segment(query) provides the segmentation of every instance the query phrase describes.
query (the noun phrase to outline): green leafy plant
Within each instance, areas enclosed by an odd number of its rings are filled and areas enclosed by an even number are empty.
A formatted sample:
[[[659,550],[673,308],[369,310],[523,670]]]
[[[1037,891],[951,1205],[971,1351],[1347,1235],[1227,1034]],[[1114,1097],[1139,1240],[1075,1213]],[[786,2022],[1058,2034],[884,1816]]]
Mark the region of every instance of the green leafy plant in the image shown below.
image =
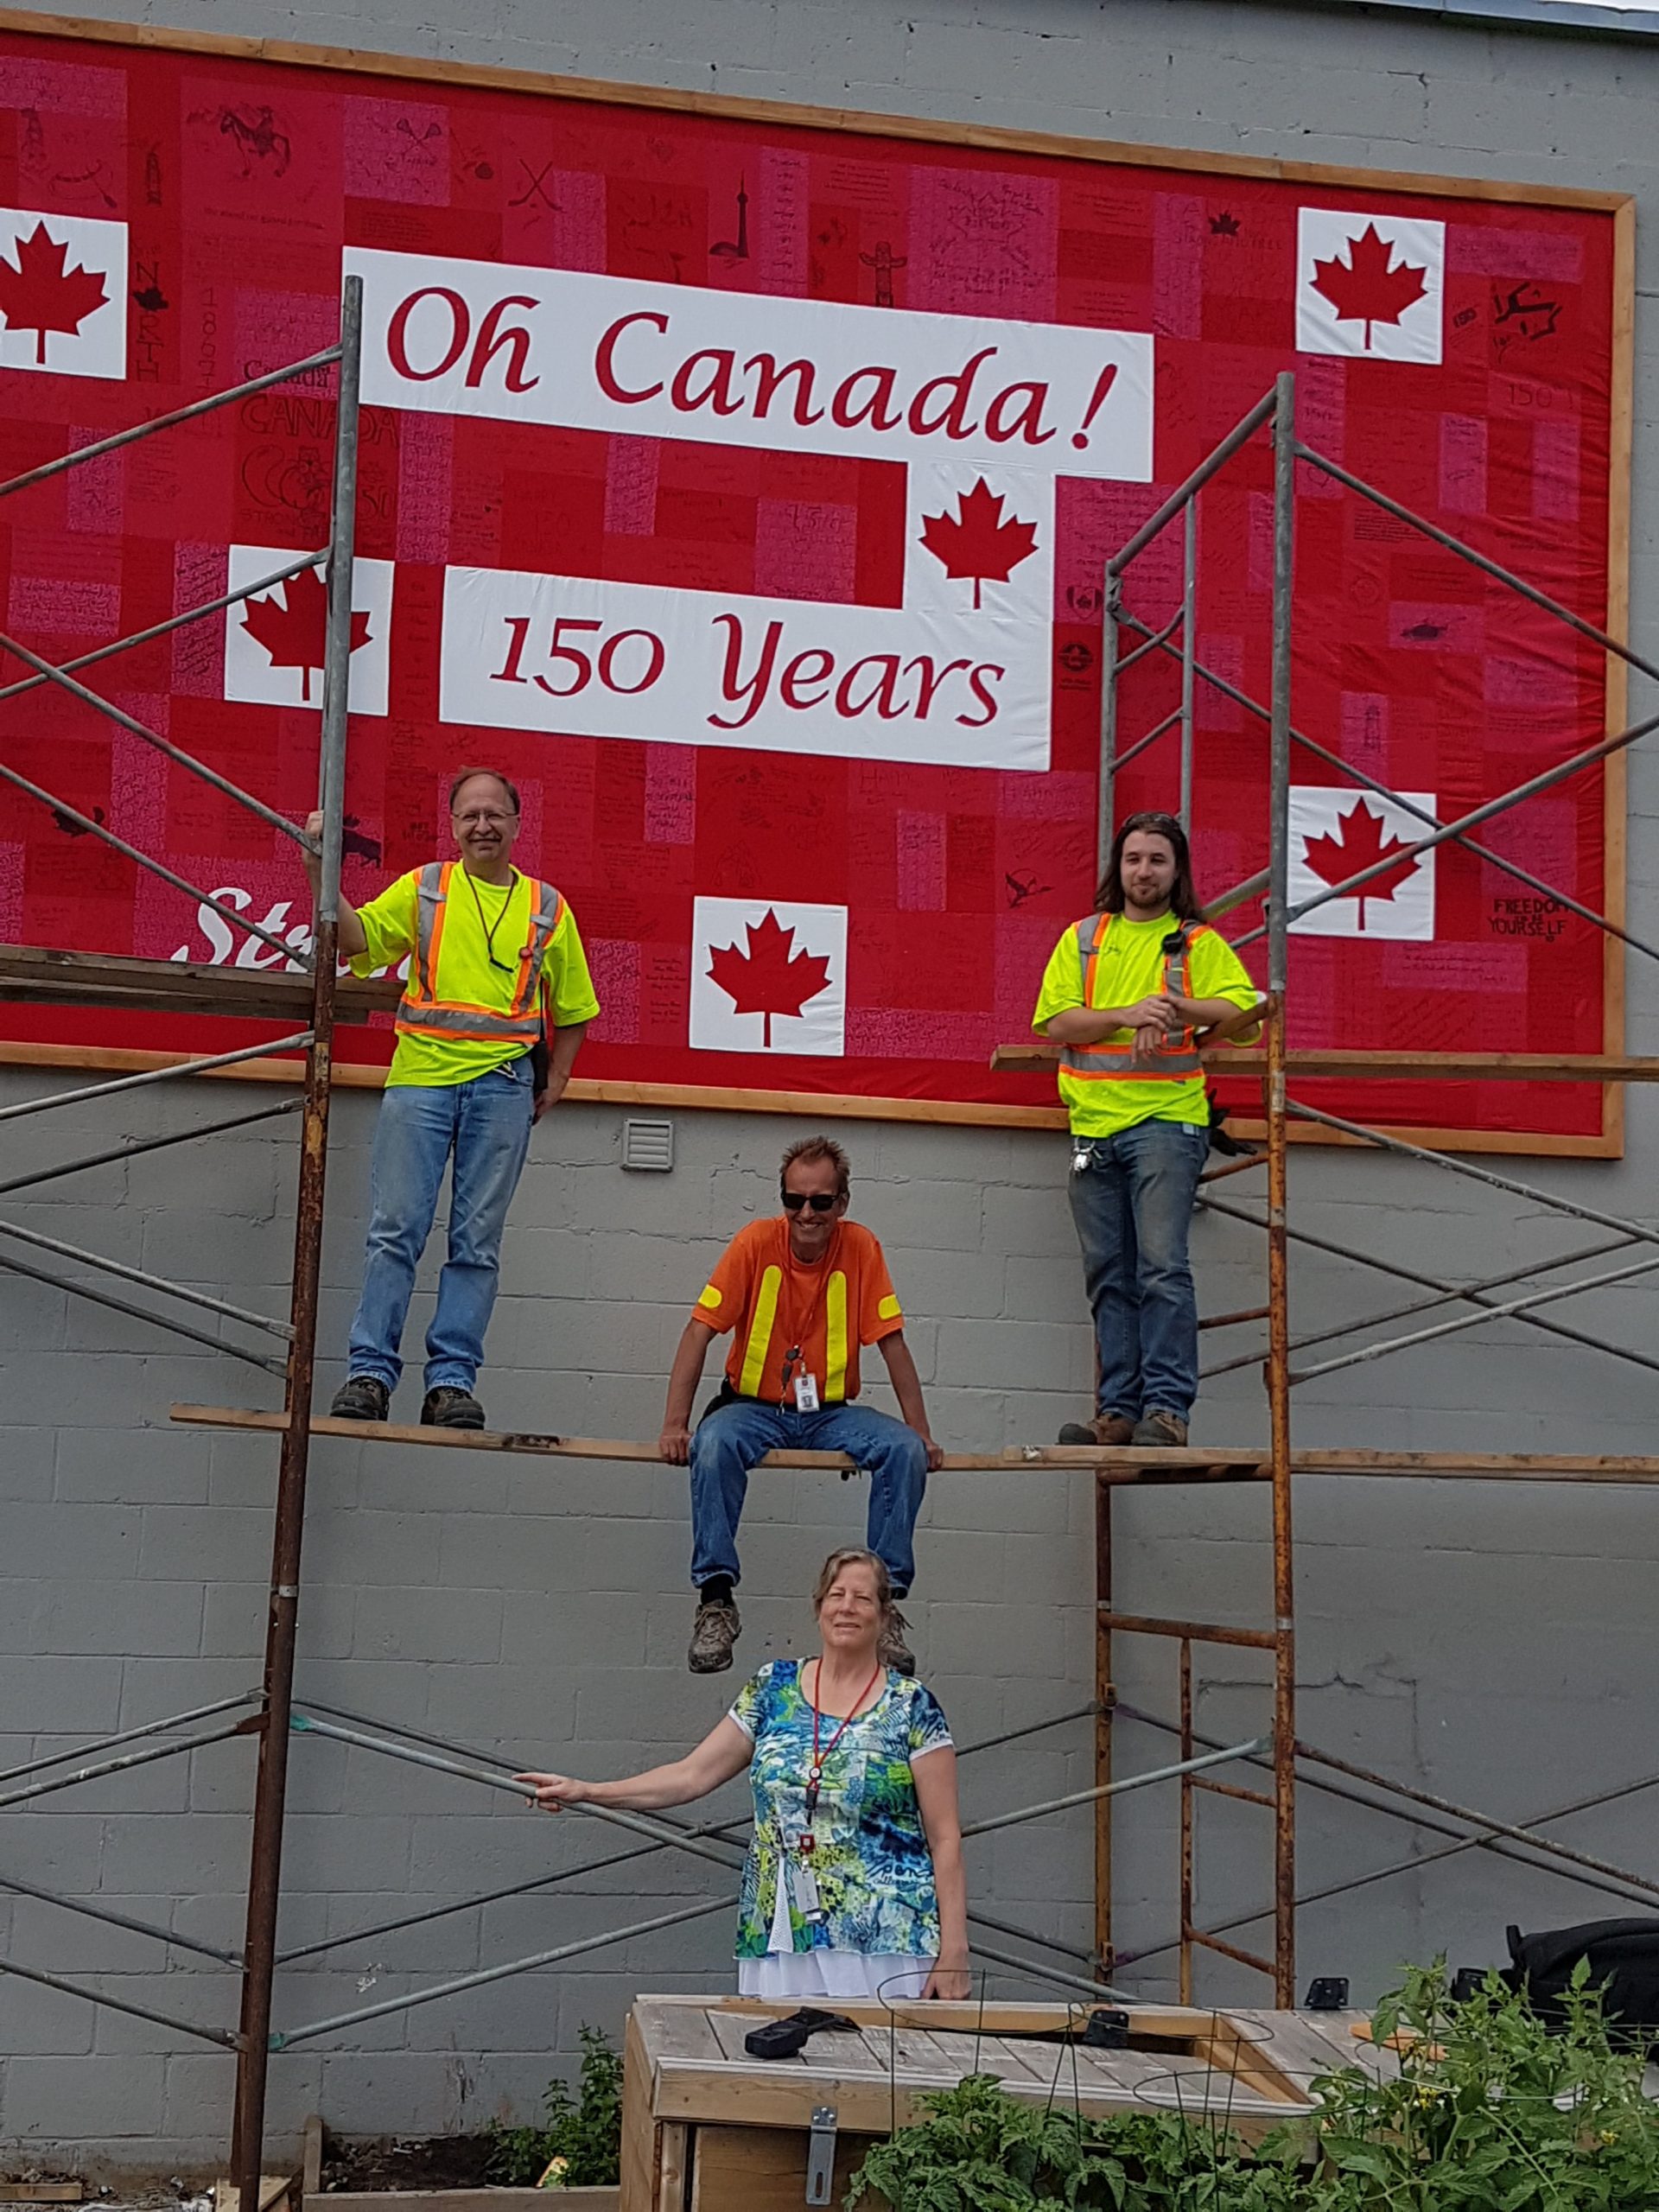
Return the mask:
[[[622,2059],[602,2030],[584,2024],[578,2032],[582,2050],[576,2098],[563,2077],[550,2080],[543,2099],[545,2122],[541,2127],[492,2126],[493,2145],[486,2170],[490,2183],[510,2186],[535,2186],[555,2158],[565,2160],[562,2184],[570,2187],[607,2186],[619,2182],[621,2124]]]
[[[1012,2097],[994,2076],[978,2075],[920,2100],[925,2117],[872,2149],[849,2189],[849,2207],[878,2196],[897,2212],[1659,2212],[1659,2109],[1642,2095],[1643,2048],[1605,2022],[1599,1996],[1581,1967],[1548,2028],[1527,2001],[1493,1975],[1467,2000],[1453,2003],[1440,1964],[1412,1971],[1377,2009],[1372,2031],[1379,2043],[1399,2037],[1400,2066],[1385,2079],[1361,2064],[1336,2067],[1310,2084],[1313,2114],[1280,2127],[1253,2149],[1225,2128],[1188,2115],[1140,2113],[1091,2118],[1066,2107],[1065,2071],[1048,2105]]]

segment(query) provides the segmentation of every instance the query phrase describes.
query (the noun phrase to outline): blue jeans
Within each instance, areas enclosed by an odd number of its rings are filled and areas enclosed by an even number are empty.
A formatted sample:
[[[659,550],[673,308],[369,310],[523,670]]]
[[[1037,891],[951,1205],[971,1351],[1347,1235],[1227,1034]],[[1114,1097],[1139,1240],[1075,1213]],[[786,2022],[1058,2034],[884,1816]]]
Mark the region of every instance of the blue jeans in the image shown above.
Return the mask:
[[[1195,1295],[1188,1257],[1188,1230],[1198,1182],[1208,1149],[1208,1128],[1150,1118],[1107,1138],[1072,1140],[1074,1155],[1086,1154],[1086,1165],[1073,1167],[1069,1179],[1070,1201],[1083,1252],[1086,1291],[1094,1319],[1098,1357],[1097,1407],[1102,1416],[1119,1414],[1135,1421],[1155,1408],[1186,1420],[1198,1391],[1198,1334]]]
[[[896,1587],[907,1591],[914,1578],[912,1534],[926,1487],[926,1447],[916,1432],[887,1414],[851,1404],[829,1406],[810,1414],[756,1400],[744,1400],[710,1410],[693,1433],[690,1459],[693,1542],[692,1580],[698,1586],[714,1576],[740,1577],[735,1538],[752,1467],[771,1449],[843,1451],[873,1478],[866,1545],[883,1560]]]
[[[527,1056],[466,1083],[446,1086],[400,1085],[385,1090],[377,1124],[371,1160],[371,1217],[362,1294],[350,1331],[348,1373],[375,1376],[394,1391],[401,1374],[400,1343],[418,1264],[432,1226],[445,1166],[454,1153],[447,1262],[441,1272],[436,1307],[426,1339],[425,1387],[473,1389],[483,1357],[484,1338],[496,1296],[500,1247],[508,1207],[526,1157],[532,1120],[534,1085]]]

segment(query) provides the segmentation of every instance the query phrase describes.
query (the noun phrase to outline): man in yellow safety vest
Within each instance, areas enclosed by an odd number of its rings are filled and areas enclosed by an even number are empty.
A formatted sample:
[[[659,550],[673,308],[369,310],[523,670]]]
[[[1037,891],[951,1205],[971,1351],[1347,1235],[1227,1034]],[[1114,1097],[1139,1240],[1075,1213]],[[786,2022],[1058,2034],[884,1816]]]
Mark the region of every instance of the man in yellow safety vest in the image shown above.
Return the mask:
[[[410,960],[371,1160],[371,1216],[362,1295],[350,1330],[347,1377],[330,1406],[335,1418],[384,1421],[401,1373],[400,1342],[418,1263],[430,1230],[446,1163],[454,1159],[447,1259],[428,1336],[423,1424],[478,1429],[486,1417],[474,1390],[496,1292],[505,1215],[526,1157],[531,1124],[564,1090],[588,1023],[600,1013],[574,914],[553,886],[520,874],[511,858],[521,821],[518,794],[505,774],[483,769],[457,778],[448,800],[459,861],[435,861],[404,875],[360,910],[340,900],[339,948],[358,975]],[[321,861],[308,859],[315,897]],[[320,835],[322,817],[313,814],[307,829]]]
[[[1117,832],[1092,913],[1067,930],[1049,960],[1033,1020],[1034,1029],[1062,1046],[1058,1081],[1071,1130],[1071,1205],[1080,1241],[1098,1354],[1095,1418],[1059,1430],[1062,1444],[1183,1446],[1198,1383],[1198,1318],[1188,1254],[1188,1229],[1198,1179],[1209,1146],[1210,1115],[1199,1055],[1200,1033],[1255,1005],[1258,995],[1236,953],[1200,916],[1185,833],[1174,817],[1150,811],[1132,816]]]

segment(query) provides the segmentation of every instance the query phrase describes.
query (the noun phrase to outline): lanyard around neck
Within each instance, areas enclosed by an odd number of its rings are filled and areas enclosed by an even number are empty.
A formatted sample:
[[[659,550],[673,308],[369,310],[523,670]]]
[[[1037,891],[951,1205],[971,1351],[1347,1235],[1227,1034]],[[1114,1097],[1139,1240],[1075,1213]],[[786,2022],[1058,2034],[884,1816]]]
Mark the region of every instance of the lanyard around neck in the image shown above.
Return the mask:
[[[879,1656],[874,1669],[822,1753],[819,1747],[821,1713],[817,1694],[821,1688],[822,1660],[811,1701],[813,1715],[813,1746],[805,1792],[805,1812],[808,1821],[813,1819],[823,1778],[823,1765],[833,1754],[883,1671]]]
[[[804,1351],[817,1319],[819,1306],[823,1303],[833,1262],[838,1252],[841,1224],[838,1221],[819,1266],[820,1270],[804,1325],[796,1334],[794,1343],[786,1348],[780,1387],[787,1390],[795,1361],[804,1357]],[[788,1233],[786,1225],[785,1235],[788,1264],[791,1269],[798,1265],[787,1242]]]
[[[486,924],[481,899],[476,882],[462,863],[462,869],[473,897],[481,928],[486,933],[486,959],[491,965],[509,973],[513,971],[510,965],[496,960],[493,950],[494,936],[510,906],[519,878],[516,869],[511,870],[508,883],[505,888],[505,894],[493,923]]]

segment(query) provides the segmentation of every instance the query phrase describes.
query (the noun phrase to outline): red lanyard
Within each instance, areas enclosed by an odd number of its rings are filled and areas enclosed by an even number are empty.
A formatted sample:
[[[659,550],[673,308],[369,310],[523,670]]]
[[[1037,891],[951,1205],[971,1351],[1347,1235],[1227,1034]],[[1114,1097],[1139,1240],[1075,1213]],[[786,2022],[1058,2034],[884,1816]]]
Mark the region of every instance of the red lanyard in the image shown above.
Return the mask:
[[[817,1321],[819,1306],[823,1297],[832,1263],[838,1249],[840,1225],[837,1222],[822,1262],[808,1308],[805,1324],[797,1333],[797,1342],[786,1348],[781,1378],[781,1388],[788,1389],[794,1362],[803,1357],[803,1351]],[[787,1227],[785,1232],[786,1269],[796,1265],[787,1243]]]
[[[809,1822],[814,1818],[822,1780],[823,1764],[833,1753],[882,1672],[881,1662],[879,1656],[875,1668],[855,1699],[851,1711],[843,1719],[820,1757],[819,1740],[821,1715],[816,1695],[811,1700],[813,1713],[813,1751],[804,1796],[805,1815]]]

